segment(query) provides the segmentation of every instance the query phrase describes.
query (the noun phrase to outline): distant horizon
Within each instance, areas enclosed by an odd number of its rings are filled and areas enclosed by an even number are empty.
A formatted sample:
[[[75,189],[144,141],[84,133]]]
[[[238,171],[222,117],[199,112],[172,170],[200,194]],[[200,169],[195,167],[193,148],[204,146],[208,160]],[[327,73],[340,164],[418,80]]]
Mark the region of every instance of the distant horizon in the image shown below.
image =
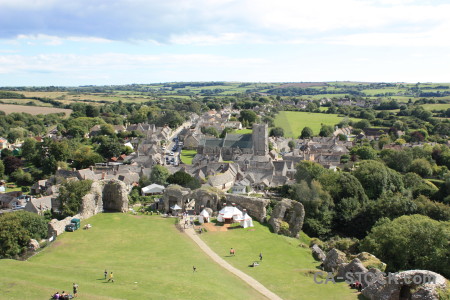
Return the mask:
[[[21,85],[14,86],[6,85],[0,86],[0,88],[29,88],[52,87],[65,87],[69,88],[80,87],[110,86],[144,85],[170,84],[175,83],[210,83],[214,82],[233,83],[246,83],[263,84],[272,83],[276,84],[289,83],[351,83],[356,83],[367,84],[374,83],[381,84],[379,83],[396,84],[418,84],[416,83],[425,84],[449,84],[450,82],[433,82],[429,81],[425,82],[412,82],[396,81],[392,82],[384,81],[351,81],[347,80],[325,81],[236,81],[216,80],[212,80],[208,81],[204,80],[194,81],[187,80],[185,81],[173,81],[138,83],[109,84],[91,84],[69,85]]]

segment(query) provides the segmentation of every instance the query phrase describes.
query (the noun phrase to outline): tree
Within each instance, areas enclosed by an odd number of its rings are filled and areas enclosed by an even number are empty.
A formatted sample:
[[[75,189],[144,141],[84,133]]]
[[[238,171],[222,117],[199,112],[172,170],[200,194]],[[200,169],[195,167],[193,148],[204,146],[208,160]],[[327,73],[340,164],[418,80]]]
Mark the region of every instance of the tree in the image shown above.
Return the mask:
[[[73,157],[73,161],[72,166],[78,169],[81,169],[93,166],[97,163],[100,163],[104,161],[104,158],[98,153],[92,150],[92,148],[88,146],[81,146],[74,152]]]
[[[333,135],[334,130],[332,126],[330,125],[326,125],[322,124],[319,134],[322,137],[329,137]]]
[[[171,175],[167,178],[167,182],[171,184],[177,184],[181,186],[189,188],[194,190],[195,189],[200,188],[201,184],[200,184],[199,180],[186,173],[182,171],[178,171]]]
[[[73,216],[79,213],[81,206],[82,202],[82,198],[91,190],[92,180],[81,180],[79,181],[67,181],[60,186],[58,200],[60,204],[60,213],[61,217]]]
[[[24,211],[15,212],[0,214],[0,258],[17,258],[17,256],[21,254],[27,249],[30,239],[40,240],[47,237],[47,224],[44,218],[36,214]]]
[[[364,130],[362,129],[369,128],[371,126],[370,122],[367,120],[364,119],[359,121],[354,124],[354,128],[360,129]]]
[[[241,110],[240,114],[240,118],[239,119],[241,122],[244,121],[248,122],[249,127],[250,126],[256,121],[258,117],[256,113],[254,111],[250,110]]]
[[[5,167],[2,160],[0,160],[0,179],[4,177],[3,176],[5,171]]]
[[[111,136],[115,134],[115,130],[113,125],[109,124],[104,124],[100,126],[100,131],[102,135],[106,135]]]
[[[303,229],[308,235],[324,238],[330,233],[333,219],[333,202],[329,194],[324,190],[319,182],[313,180],[311,183],[304,181],[292,185],[289,190],[290,198],[299,201],[304,205],[305,213],[305,219]]]
[[[421,215],[412,215],[410,216],[402,216],[392,221],[386,218],[381,220],[374,226],[369,234],[362,242],[361,247],[363,251],[369,252],[375,255],[387,264],[389,271],[405,270],[412,269],[422,269],[431,270],[439,273],[446,277],[450,277],[450,258],[448,244],[450,237],[450,222],[440,222]]]
[[[10,129],[10,130],[7,136],[7,138],[8,142],[13,144],[16,143],[17,140],[20,140],[26,136],[27,132],[24,128],[18,127]]]
[[[360,147],[354,147],[351,152],[351,154],[355,154],[358,155],[359,158],[363,160],[373,160],[377,158],[377,151],[372,148],[373,147],[367,146],[364,146]]]
[[[304,127],[302,130],[300,137],[302,139],[307,139],[312,137],[313,136],[313,132],[311,128],[309,127]]]
[[[407,172],[410,168],[413,158],[412,154],[410,151],[402,150],[398,151],[392,150],[384,150],[382,151],[381,152],[381,157],[388,167],[400,172]]]
[[[219,137],[219,134],[216,128],[214,127],[202,127],[201,130],[202,133],[205,134],[211,135],[215,137]]]
[[[418,174],[423,177],[427,177],[432,175],[433,170],[431,165],[428,160],[427,160],[423,158],[419,158],[414,160],[413,160],[411,164],[410,171]]]
[[[369,160],[360,163],[359,167],[352,173],[361,183],[364,188],[366,195],[371,199],[376,199],[382,194],[388,191],[394,192],[403,190],[403,182],[400,174],[393,170],[388,168],[383,164],[377,161]]]
[[[28,161],[32,161],[36,154],[36,147],[37,141],[33,138],[26,138],[23,143],[21,148],[22,152],[22,157],[26,159]]]
[[[16,157],[12,156],[8,156],[3,159],[4,168],[6,169],[4,171],[6,175],[9,175],[16,170],[21,167],[22,167],[23,163],[22,160]]]
[[[283,128],[279,127],[275,127],[270,130],[269,136],[278,137],[282,137],[284,136],[284,132]]]
[[[295,146],[295,142],[291,140],[288,142],[288,147],[289,147],[291,152],[294,150]]]
[[[318,180],[327,170],[321,165],[315,162],[309,161],[300,161],[296,166],[295,180],[299,183],[302,181],[306,181],[309,183],[313,180]]]
[[[12,179],[20,186],[27,186],[32,185],[34,181],[30,173],[26,172],[24,172],[22,168],[20,168],[10,174],[11,179]]]
[[[112,138],[106,138],[101,143],[97,150],[102,156],[106,158],[117,157],[121,154],[123,149],[122,148],[123,145],[116,139]]]
[[[166,185],[167,183],[167,179],[170,175],[170,172],[164,166],[156,165],[152,168],[152,169],[150,177],[150,181],[151,183],[155,183],[161,185]]]

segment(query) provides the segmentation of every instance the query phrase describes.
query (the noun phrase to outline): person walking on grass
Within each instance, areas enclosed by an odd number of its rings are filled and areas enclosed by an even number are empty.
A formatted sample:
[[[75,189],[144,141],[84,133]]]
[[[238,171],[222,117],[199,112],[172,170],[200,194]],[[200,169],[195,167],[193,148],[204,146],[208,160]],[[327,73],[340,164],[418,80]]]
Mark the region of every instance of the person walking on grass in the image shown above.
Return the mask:
[[[108,273],[106,269],[105,269],[104,274],[104,278],[106,281]]]
[[[260,260],[261,262],[263,258],[262,253],[261,251],[259,255]]]
[[[196,268],[197,269],[194,265],[193,267],[193,273],[196,272]]]
[[[78,284],[74,283],[73,284],[73,291],[74,297],[77,297],[78,289]]]
[[[230,256],[235,256],[235,250],[236,249],[232,248],[230,250]]]
[[[113,272],[110,272],[108,281],[106,282],[110,282],[110,281],[114,283],[114,277]]]

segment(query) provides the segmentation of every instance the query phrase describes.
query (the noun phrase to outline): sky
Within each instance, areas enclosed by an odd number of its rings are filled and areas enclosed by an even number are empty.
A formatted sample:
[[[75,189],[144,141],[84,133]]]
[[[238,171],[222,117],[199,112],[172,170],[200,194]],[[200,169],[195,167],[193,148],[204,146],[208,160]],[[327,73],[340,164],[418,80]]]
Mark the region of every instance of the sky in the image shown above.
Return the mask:
[[[10,0],[0,0],[0,86],[51,86],[104,85],[190,81],[300,82],[329,81],[402,82],[449,82],[450,52],[450,1],[444,0],[250,0]]]

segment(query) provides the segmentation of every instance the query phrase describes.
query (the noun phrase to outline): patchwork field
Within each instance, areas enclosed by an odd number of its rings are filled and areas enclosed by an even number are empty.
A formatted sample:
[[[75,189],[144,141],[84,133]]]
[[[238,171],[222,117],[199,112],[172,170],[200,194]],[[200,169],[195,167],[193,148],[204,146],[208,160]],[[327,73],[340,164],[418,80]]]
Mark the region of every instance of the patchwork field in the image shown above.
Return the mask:
[[[283,128],[285,137],[289,137],[296,138],[300,135],[303,128],[307,126],[313,130],[314,135],[318,135],[321,127],[321,124],[332,125],[338,124],[344,117],[333,114],[312,113],[306,112],[282,111],[277,114],[275,121],[275,126]],[[351,119],[354,121],[358,121],[361,119]]]
[[[59,113],[65,113],[67,117],[71,114],[72,110],[70,109],[65,109],[49,107],[32,106],[20,105],[0,104],[0,111],[4,111],[7,114],[18,112],[22,112],[31,114],[32,115],[44,114]]]
[[[89,219],[89,223],[93,226],[90,230],[79,230],[73,233],[64,233],[51,245],[27,261],[0,260],[0,299],[49,299],[51,294],[64,290],[72,292],[72,282],[79,284],[79,299],[239,299],[263,299],[261,295],[213,262],[185,235],[177,231],[174,225],[174,219],[165,219],[158,216],[134,216],[127,214],[113,213],[115,214],[100,214]],[[106,283],[102,276],[105,269],[115,272],[115,283]],[[192,265],[197,266],[197,272],[193,274]]]
[[[271,233],[267,227],[254,221],[255,228],[241,228],[229,230],[225,232],[208,232],[200,236],[215,252],[235,267],[255,278],[269,289],[284,299],[307,300],[326,300],[364,299],[352,290],[344,283],[315,284],[314,279],[314,273],[319,272],[319,263],[314,260],[308,247],[309,243],[308,237],[304,236],[299,240]],[[254,268],[247,266],[255,261],[261,262],[259,266]],[[229,248],[235,248],[236,256],[229,256]],[[263,260],[259,261],[259,253],[263,254]],[[303,242],[306,248],[299,246]]]

